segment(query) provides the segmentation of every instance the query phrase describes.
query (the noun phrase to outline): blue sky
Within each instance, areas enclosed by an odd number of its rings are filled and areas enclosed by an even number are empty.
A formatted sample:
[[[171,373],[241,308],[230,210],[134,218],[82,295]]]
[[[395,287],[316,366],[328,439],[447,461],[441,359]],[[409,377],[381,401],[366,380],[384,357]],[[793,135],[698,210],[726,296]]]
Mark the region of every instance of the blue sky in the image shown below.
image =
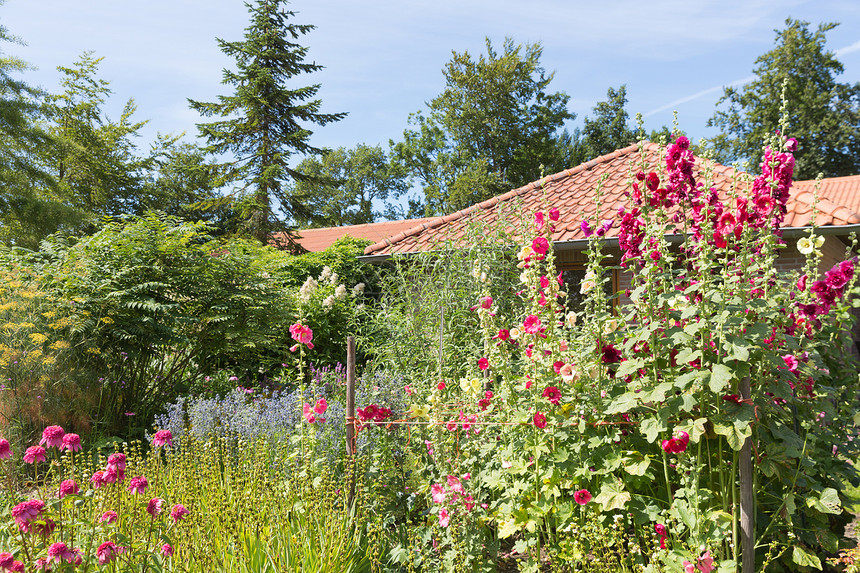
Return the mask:
[[[711,134],[705,127],[724,86],[749,78],[756,58],[774,46],[774,32],[789,16],[812,22],[841,22],[828,36],[828,47],[837,52],[846,69],[839,81],[860,82],[860,2],[843,0],[646,0],[581,1],[545,0],[296,0],[288,6],[298,13],[294,21],[318,26],[300,41],[310,48],[309,58],[326,67],[322,72],[297,79],[297,86],[320,82],[324,112],[350,112],[346,120],[314,129],[313,145],[329,147],[381,144],[400,137],[410,115],[443,90],[442,69],[454,50],[482,54],[487,36],[499,47],[506,35],[521,43],[541,41],[544,49],[541,63],[556,74],[550,88],[570,95],[569,108],[579,116],[570,127],[578,126],[596,102],[605,98],[607,88],[627,83],[629,113],[643,112],[648,129],[672,124],[672,110],[678,110],[681,128],[695,138]],[[7,0],[0,8],[0,23],[28,44],[24,46],[5,44],[0,49],[28,61],[38,68],[25,74],[27,82],[58,92],[58,65],[70,66],[85,49],[102,58],[101,77],[109,81],[115,94],[106,110],[115,119],[128,97],[137,100],[137,120],[149,119],[140,142],[144,148],[157,132],[196,135],[197,114],[187,107],[186,97],[209,102],[230,90],[221,84],[221,70],[232,63],[218,50],[215,39],[240,40],[249,17],[243,2],[235,0]]]

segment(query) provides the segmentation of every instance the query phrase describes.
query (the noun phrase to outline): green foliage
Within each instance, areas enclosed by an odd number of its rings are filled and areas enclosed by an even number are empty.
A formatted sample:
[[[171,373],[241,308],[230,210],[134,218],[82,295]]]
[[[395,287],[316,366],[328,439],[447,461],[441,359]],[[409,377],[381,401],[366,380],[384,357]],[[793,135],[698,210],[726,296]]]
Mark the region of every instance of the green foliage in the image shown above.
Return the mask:
[[[296,181],[294,193],[304,205],[308,207],[313,216],[308,218],[294,216],[294,223],[301,228],[316,226],[339,226],[372,223],[381,214],[374,210],[373,202],[399,198],[407,189],[402,169],[396,164],[389,162],[382,148],[359,144],[353,149],[339,148],[325,153],[320,158],[310,157],[302,161],[296,169],[304,175],[301,180]]]
[[[607,100],[597,103],[593,109],[594,118],[585,117],[582,134],[586,155],[580,163],[627,146],[635,141],[635,136],[629,125],[629,116],[625,108],[627,103],[626,90],[626,85],[622,85],[617,91],[610,87],[607,91]]]
[[[428,104],[428,114],[414,113],[408,122],[416,128],[404,130],[404,141],[392,145],[394,158],[419,180],[424,190],[424,215],[444,214],[460,209],[492,196],[507,188],[521,186],[540,177],[542,168],[549,172],[559,171],[569,166],[555,164],[559,157],[557,132],[566,120],[575,118],[566,108],[569,97],[562,92],[547,93],[553,74],[547,74],[540,64],[541,44],[515,45],[512,39],[506,38],[502,53],[498,53],[487,38],[487,53],[476,60],[467,52],[455,52],[443,71],[447,88]]]
[[[242,193],[241,207],[248,230],[262,243],[266,243],[271,232],[281,226],[277,213],[282,210],[288,218],[311,218],[312,214],[284,184],[289,179],[300,180],[304,178],[302,173],[289,165],[290,156],[297,153],[314,155],[323,151],[310,144],[311,131],[304,125],[313,124],[322,126],[345,117],[344,113],[320,114],[321,101],[312,99],[318,92],[320,85],[293,88],[285,84],[297,75],[315,72],[323,66],[304,60],[308,50],[294,41],[315,27],[288,22],[296,13],[282,9],[283,0],[258,0],[248,5],[251,21],[245,32],[244,40],[231,42],[217,39],[223,54],[235,59],[236,71],[224,70],[222,84],[234,86],[234,92],[209,103],[189,100],[191,107],[206,117],[224,118],[212,122],[198,124],[200,134],[208,143],[207,151],[216,154],[233,154],[233,159],[224,163],[223,183],[237,183]]]
[[[727,106],[717,111],[707,124],[718,128],[722,133],[711,140],[718,161],[727,164],[732,161],[753,161],[758,156],[760,146],[780,120],[780,95],[783,88],[788,101],[787,124],[798,140],[795,175],[799,179],[813,179],[821,172],[826,177],[853,175],[860,171],[860,147],[856,144],[860,137],[860,83],[839,83],[836,78],[843,72],[843,66],[832,52],[825,49],[826,33],[837,25],[832,23],[820,24],[813,33],[806,22],[787,18],[785,29],[776,32],[776,47],[756,59],[755,80],[741,88],[727,87],[718,104]]]

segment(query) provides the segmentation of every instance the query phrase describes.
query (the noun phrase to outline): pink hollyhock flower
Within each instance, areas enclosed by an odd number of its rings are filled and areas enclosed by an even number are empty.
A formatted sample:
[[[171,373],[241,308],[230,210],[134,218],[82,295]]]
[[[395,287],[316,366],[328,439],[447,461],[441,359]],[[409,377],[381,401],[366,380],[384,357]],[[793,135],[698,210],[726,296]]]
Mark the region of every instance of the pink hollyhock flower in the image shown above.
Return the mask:
[[[446,429],[450,432],[455,432],[458,426],[456,421],[448,421],[446,424]]]
[[[9,442],[5,439],[0,439],[0,459],[10,459],[12,455],[11,447]]]
[[[60,450],[66,449],[71,452],[77,452],[82,450],[81,441],[80,436],[75,433],[68,433],[63,436],[62,441],[62,445],[60,446]]]
[[[694,565],[687,560],[684,560],[682,564],[684,569],[684,573],[696,573],[696,569]]]
[[[654,527],[655,531],[659,536],[664,537],[668,535],[668,531],[665,525],[663,524],[657,523]]]
[[[440,510],[438,515],[439,523],[440,527],[447,528],[449,525],[450,519],[449,512],[444,508]]]
[[[58,497],[62,499],[64,497],[68,495],[74,495],[78,494],[80,490],[79,486],[74,480],[70,479],[62,482],[59,489]]]
[[[315,423],[316,419],[311,407],[308,403],[303,403],[303,415],[308,423]]]
[[[549,246],[548,240],[544,237],[538,237],[533,240],[532,245],[532,249],[539,258],[543,258],[546,254],[548,252]]]
[[[139,476],[131,478],[129,486],[127,490],[133,494],[143,494],[145,490],[148,485],[147,479],[143,476]]]
[[[534,425],[540,429],[544,429],[547,424],[545,415],[542,412],[538,411],[534,414],[533,421]]]
[[[61,426],[53,425],[44,429],[39,445],[44,445],[49,448],[54,447],[58,448],[62,446],[62,439],[65,433]]]
[[[447,475],[447,483],[451,490],[462,495],[466,493],[465,492],[460,479],[452,475]]]
[[[42,462],[46,461],[45,453],[46,453],[44,448],[40,446],[30,446],[26,451],[23,457],[24,462],[33,464],[40,461]]]
[[[301,344],[305,344],[309,349],[313,349],[314,346],[312,342],[313,337],[313,333],[311,328],[300,323],[297,323],[290,326],[289,330],[293,339],[297,341]]]
[[[489,367],[489,362],[487,358],[483,357],[478,360],[478,366],[480,370],[487,370]]]
[[[172,434],[170,430],[158,430],[153,437],[152,444],[154,447],[173,446],[173,441]]]
[[[14,561],[14,557],[11,553],[7,552],[2,552],[0,555],[0,569],[10,569]]]
[[[111,524],[116,522],[118,518],[117,512],[112,510],[108,510],[101,515],[99,519],[99,523],[106,523]]]
[[[440,484],[436,483],[431,485],[431,497],[434,503],[444,503],[446,495],[444,487]]]
[[[493,298],[489,296],[485,296],[480,299],[480,304],[481,308],[487,310],[491,308],[493,303]]]
[[[501,341],[505,341],[509,339],[510,337],[510,331],[507,329],[500,329],[497,335],[492,338],[494,339],[498,339]]]
[[[714,564],[714,560],[710,553],[709,549],[702,556],[698,558],[697,569],[702,573],[711,573],[715,568]]]
[[[537,211],[534,215],[534,223],[536,230],[542,229],[545,223],[544,218],[543,212]]]
[[[69,549],[65,543],[58,542],[51,545],[48,549],[48,562],[53,562],[58,564],[64,561],[71,563],[74,558],[73,552]]]
[[[561,398],[561,394],[558,388],[554,386],[549,386],[543,391],[542,396],[548,400],[551,404],[558,405]]]
[[[687,449],[689,441],[689,436],[686,432],[680,431],[672,438],[668,440],[663,440],[662,445],[662,449],[668,453],[679,453],[683,452]]]
[[[124,453],[115,453],[108,456],[107,468],[108,470],[113,469],[117,471],[124,471],[126,468],[126,457]]]
[[[184,516],[190,513],[190,511],[180,504],[175,504],[172,509],[170,515],[174,522],[178,522],[182,520]]]
[[[798,144],[796,139],[794,138],[790,138],[786,140],[785,145],[786,150],[790,153],[792,153],[796,152]]]
[[[174,552],[174,551],[173,547],[169,544],[164,544],[161,548],[161,552],[164,557],[169,557],[173,556]]]
[[[560,214],[559,209],[554,207],[549,210],[549,219],[554,222],[558,221],[560,217]]]
[[[327,402],[325,398],[321,398],[317,400],[314,406],[314,410],[315,414],[320,415],[324,414],[327,410],[328,406]]]
[[[537,334],[541,329],[542,323],[539,317],[535,315],[528,315],[523,323],[524,331],[529,334]]]
[[[444,381],[437,383],[437,389],[440,390],[440,391],[445,389],[446,387],[446,385]]]
[[[582,489],[574,492],[574,499],[578,504],[582,505],[586,505],[591,501],[592,497],[591,493],[587,489]]]
[[[148,502],[146,510],[153,518],[157,517],[163,510],[164,500],[159,498],[153,498]]]
[[[803,274],[798,280],[796,285],[798,290],[802,292],[806,290],[807,274]]]
[[[784,361],[787,368],[791,371],[796,371],[799,367],[799,362],[795,355],[787,354],[782,356],[783,361]]]
[[[116,556],[125,553],[126,548],[118,545],[111,541],[108,541],[101,544],[97,549],[96,555],[99,563],[103,565],[110,563]]]
[[[584,236],[587,238],[591,237],[593,235],[593,231],[590,226],[589,222],[585,220],[584,219],[581,223],[580,227]]]

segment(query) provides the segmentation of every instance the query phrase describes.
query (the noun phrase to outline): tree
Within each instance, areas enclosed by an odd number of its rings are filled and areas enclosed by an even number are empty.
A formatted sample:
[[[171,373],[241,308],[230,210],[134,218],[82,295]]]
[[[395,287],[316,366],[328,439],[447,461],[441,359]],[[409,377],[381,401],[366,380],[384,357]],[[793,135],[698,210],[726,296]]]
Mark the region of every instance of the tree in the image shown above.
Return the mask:
[[[627,103],[626,92],[626,85],[622,85],[617,91],[610,87],[607,91],[607,100],[598,102],[593,109],[595,119],[585,118],[582,132],[583,144],[586,155],[583,161],[607,154],[624,147],[634,142],[636,138],[628,123],[629,116],[625,108]]]
[[[296,182],[294,193],[314,213],[315,217],[306,219],[296,217],[296,224],[302,228],[317,224],[336,226],[373,223],[379,215],[372,203],[398,197],[407,190],[404,173],[398,165],[390,163],[381,147],[359,144],[353,149],[340,148],[326,153],[320,157],[309,157],[302,161],[296,169],[306,177]]]
[[[711,140],[718,162],[745,161],[755,162],[760,155],[760,144],[779,127],[781,112],[781,95],[785,81],[788,134],[799,141],[796,155],[795,178],[814,179],[820,172],[829,177],[854,174],[860,172],[860,84],[838,83],[835,78],[844,71],[834,52],[825,49],[826,33],[837,25],[833,23],[820,24],[815,32],[810,31],[808,22],[788,19],[784,30],[776,31],[776,47],[756,60],[755,79],[741,88],[727,87],[717,105],[726,105],[726,109],[718,109],[707,125],[718,127],[722,133]]]
[[[567,110],[568,95],[562,92],[548,93],[547,89],[555,74],[547,74],[540,64],[541,44],[515,45],[512,39],[506,37],[501,55],[495,51],[489,39],[486,40],[487,53],[476,60],[467,52],[455,53],[443,70],[446,89],[427,104],[427,115],[419,112],[410,116],[409,123],[414,128],[405,130],[403,141],[392,145],[394,158],[422,183],[425,198],[424,210],[426,215],[440,214],[465,207],[509,188],[523,185],[540,177],[543,171],[553,172],[568,166],[556,164],[563,155],[558,145],[558,131],[566,121],[576,117]]]
[[[287,21],[296,14],[281,9],[282,0],[257,0],[254,4],[247,4],[252,21],[245,31],[244,40],[233,42],[217,39],[221,51],[235,59],[236,71],[224,70],[222,83],[234,86],[233,95],[219,96],[219,102],[208,103],[189,100],[190,106],[205,117],[217,116],[224,119],[198,125],[199,133],[208,143],[207,151],[216,154],[232,154],[232,158],[224,163],[224,183],[238,183],[248,229],[255,238],[265,243],[274,229],[288,231],[278,215],[280,209],[289,220],[312,217],[310,210],[293,195],[287,194],[286,179],[301,180],[306,177],[287,163],[294,152],[309,155],[321,154],[322,150],[311,145],[309,140],[312,133],[305,125],[309,123],[321,126],[343,118],[346,113],[320,114],[321,100],[313,99],[320,88],[320,84],[290,89],[285,83],[295,76],[320,70],[322,66],[304,61],[308,49],[294,42],[301,36],[312,30],[315,26],[294,24]]]

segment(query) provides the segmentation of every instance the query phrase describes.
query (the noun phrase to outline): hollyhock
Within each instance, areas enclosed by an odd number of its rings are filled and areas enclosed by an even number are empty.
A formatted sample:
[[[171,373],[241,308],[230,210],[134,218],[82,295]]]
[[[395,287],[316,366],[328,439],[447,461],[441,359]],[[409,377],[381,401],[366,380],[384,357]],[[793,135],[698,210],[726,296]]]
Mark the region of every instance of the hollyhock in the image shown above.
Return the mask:
[[[683,452],[687,449],[689,441],[689,436],[686,432],[678,431],[675,436],[668,440],[663,440],[662,445],[663,450],[668,453],[679,453]]]
[[[654,527],[655,531],[660,537],[660,549],[666,549],[666,545],[665,541],[668,535],[668,530],[664,524],[657,523]]]
[[[63,481],[60,486],[58,496],[61,499],[68,495],[75,495],[79,493],[80,489],[77,483],[73,479],[69,479]]]
[[[558,405],[561,398],[561,394],[558,388],[554,386],[549,386],[543,391],[542,396],[548,400],[551,404]]]
[[[153,437],[152,444],[154,447],[173,446],[173,441],[172,434],[170,430],[158,430]]]
[[[565,364],[559,369],[559,374],[565,382],[569,382],[575,379],[576,375],[575,369],[572,364]]]
[[[10,459],[12,455],[11,447],[9,442],[5,439],[0,439],[0,459]]]
[[[524,321],[523,326],[525,332],[529,334],[536,334],[541,331],[542,322],[537,316],[533,315],[528,315]]]
[[[153,498],[148,502],[146,510],[153,518],[157,517],[163,510],[164,500],[159,498]]]
[[[538,411],[534,414],[533,421],[534,424],[537,428],[541,429],[545,428],[547,424],[545,415],[542,412]]]
[[[170,557],[174,554],[174,550],[172,546],[169,544],[164,544],[161,548],[161,552],[164,557]]]
[[[697,560],[697,566],[696,566],[700,573],[711,573],[715,568],[714,564],[714,560],[710,553],[709,549],[701,556]]]
[[[604,364],[611,364],[620,362],[622,357],[621,351],[616,348],[611,344],[607,344],[602,347],[601,352],[601,359]]]
[[[313,336],[313,332],[311,328],[300,323],[296,323],[288,327],[292,338],[300,344],[305,344],[310,349],[315,348],[312,342]]]
[[[190,511],[180,504],[173,505],[170,515],[175,523],[180,521],[185,518],[183,517],[190,513]]]
[[[307,403],[303,403],[303,415],[308,423],[314,423],[316,420],[315,414],[314,416],[311,406]]]
[[[53,425],[45,428],[42,435],[42,439],[40,440],[39,445],[45,445],[46,448],[55,447],[60,448],[63,444],[62,440],[65,433],[61,426]]]
[[[40,461],[42,462],[46,461],[45,453],[45,449],[40,446],[30,446],[26,451],[23,457],[23,462],[33,464]]]
[[[438,517],[440,527],[447,528],[449,525],[450,519],[449,512],[444,508],[440,510]]]
[[[442,381],[437,384],[437,389],[441,391],[445,389],[446,387],[446,383],[443,381]]]
[[[489,367],[489,362],[487,358],[483,357],[478,360],[478,365],[479,369],[483,371],[488,369]]]
[[[578,504],[582,505],[586,505],[591,501],[592,497],[591,493],[587,489],[582,489],[574,492],[574,499]]]
[[[148,480],[143,476],[138,476],[131,478],[129,488],[128,486],[128,491],[133,494],[143,494],[148,485]]]
[[[74,560],[74,553],[69,549],[65,543],[58,542],[51,545],[48,549],[48,556],[47,561],[59,564],[63,561],[70,563]]]
[[[549,249],[549,245],[548,240],[544,237],[538,237],[533,240],[532,245],[532,249],[539,259],[544,258]]]
[[[584,236],[587,238],[591,237],[593,234],[593,230],[592,230],[588,221],[585,220],[581,223],[580,227]]]
[[[440,484],[431,484],[431,497],[433,502],[439,504],[444,502],[446,497],[446,493],[444,487]]]
[[[798,290],[802,292],[806,290],[807,274],[803,274],[798,280],[796,284]]]
[[[560,218],[560,213],[558,208],[553,207],[549,211],[549,217],[550,221],[557,222]]]
[[[684,573],[696,573],[696,569],[694,565],[687,560],[684,560],[682,564],[684,569]]]
[[[498,339],[501,341],[505,341],[509,339],[510,337],[510,331],[506,329],[500,329],[497,335],[492,338],[494,339]]]
[[[98,561],[102,566],[109,563],[118,555],[125,553],[126,548],[118,545],[111,541],[108,541],[101,544],[97,549],[96,553]]]
[[[325,413],[328,407],[328,404],[325,398],[321,398],[317,400],[314,406],[314,411],[317,415],[321,415]]]
[[[81,441],[80,436],[75,433],[68,433],[63,436],[62,440],[62,444],[60,447],[61,450],[65,449],[71,452],[77,452],[82,450]]]
[[[534,225],[536,230],[539,231],[542,229],[545,223],[544,216],[542,212],[539,211],[534,213]]]
[[[111,524],[116,522],[118,518],[117,511],[110,510],[105,512],[101,515],[99,519],[99,523],[106,523]]]
[[[785,142],[785,148],[789,153],[793,153],[796,152],[798,144],[797,140],[794,138],[788,138]]]

